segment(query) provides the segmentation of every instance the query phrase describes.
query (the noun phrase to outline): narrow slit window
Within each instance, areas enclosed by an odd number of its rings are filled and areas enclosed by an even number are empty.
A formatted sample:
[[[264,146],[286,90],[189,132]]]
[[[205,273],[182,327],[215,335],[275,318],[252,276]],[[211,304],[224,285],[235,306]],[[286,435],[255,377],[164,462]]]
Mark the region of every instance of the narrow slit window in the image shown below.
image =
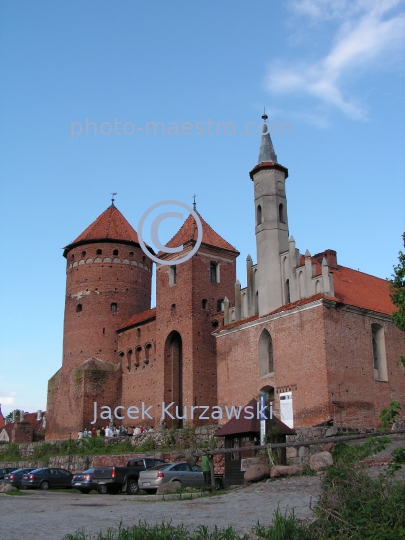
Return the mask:
[[[117,303],[111,303],[111,311],[113,312],[117,312],[118,308]]]

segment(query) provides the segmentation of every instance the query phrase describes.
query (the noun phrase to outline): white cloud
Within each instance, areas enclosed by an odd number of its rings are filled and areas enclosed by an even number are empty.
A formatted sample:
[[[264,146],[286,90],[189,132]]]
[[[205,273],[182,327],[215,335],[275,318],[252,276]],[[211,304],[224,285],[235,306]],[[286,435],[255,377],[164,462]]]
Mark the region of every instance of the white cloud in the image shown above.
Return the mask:
[[[2,410],[4,405],[6,406],[9,405],[14,405],[17,394],[15,392],[11,392],[0,389],[0,405],[2,406]]]
[[[364,118],[365,114],[361,106],[356,103],[354,98],[345,97],[343,88],[345,80],[348,76],[371,67],[375,68],[377,62],[384,62],[392,53],[402,49],[405,33],[405,13],[398,13],[387,18],[387,12],[402,3],[402,0],[299,0],[293,0],[289,5],[296,13],[307,16],[318,21],[327,19],[338,18],[342,19],[335,35],[335,41],[327,55],[312,63],[296,63],[287,67],[278,62],[270,66],[266,78],[266,88],[275,93],[302,93],[310,95],[337,108],[351,118]]]

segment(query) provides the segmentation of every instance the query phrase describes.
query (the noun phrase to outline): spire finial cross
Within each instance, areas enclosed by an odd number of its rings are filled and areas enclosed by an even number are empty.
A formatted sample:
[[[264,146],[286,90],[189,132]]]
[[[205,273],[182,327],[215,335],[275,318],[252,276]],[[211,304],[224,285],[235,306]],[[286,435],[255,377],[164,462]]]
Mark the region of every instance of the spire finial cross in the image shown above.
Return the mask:
[[[193,199],[193,210],[196,211],[196,196],[194,193],[193,197],[194,201]]]
[[[264,108],[264,112],[262,116],[262,118],[265,122],[268,118],[268,117],[265,110],[265,106]]]

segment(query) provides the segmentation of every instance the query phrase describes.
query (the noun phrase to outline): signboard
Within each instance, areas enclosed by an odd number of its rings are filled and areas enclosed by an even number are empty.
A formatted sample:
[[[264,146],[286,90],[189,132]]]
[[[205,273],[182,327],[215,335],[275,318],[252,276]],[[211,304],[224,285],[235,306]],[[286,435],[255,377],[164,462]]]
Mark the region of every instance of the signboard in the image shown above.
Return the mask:
[[[279,394],[280,400],[280,417],[281,421],[289,427],[293,429],[293,403],[292,392],[284,392]]]

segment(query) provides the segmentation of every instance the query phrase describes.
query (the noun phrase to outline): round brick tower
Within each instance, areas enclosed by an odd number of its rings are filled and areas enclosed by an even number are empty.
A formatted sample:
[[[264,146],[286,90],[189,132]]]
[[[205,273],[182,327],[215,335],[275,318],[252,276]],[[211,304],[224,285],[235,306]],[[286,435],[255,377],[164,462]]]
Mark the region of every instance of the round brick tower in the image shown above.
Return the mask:
[[[122,368],[117,349],[118,336],[117,331],[129,318],[150,308],[151,298],[152,262],[144,253],[140,247],[137,234],[113,203],[77,238],[65,248],[63,254],[67,260],[67,277],[64,322],[63,356],[62,367],[50,380],[48,385],[47,426],[47,439],[64,438],[90,424],[93,414],[93,401],[117,406],[121,398],[121,384]]]
[[[150,308],[151,296],[152,263],[139,246],[137,233],[113,204],[98,217],[79,237],[66,247],[63,254],[67,260],[67,278],[64,323],[63,368],[71,369],[81,364],[88,358],[100,358],[105,361],[118,362],[116,330],[121,327],[130,317]]]

